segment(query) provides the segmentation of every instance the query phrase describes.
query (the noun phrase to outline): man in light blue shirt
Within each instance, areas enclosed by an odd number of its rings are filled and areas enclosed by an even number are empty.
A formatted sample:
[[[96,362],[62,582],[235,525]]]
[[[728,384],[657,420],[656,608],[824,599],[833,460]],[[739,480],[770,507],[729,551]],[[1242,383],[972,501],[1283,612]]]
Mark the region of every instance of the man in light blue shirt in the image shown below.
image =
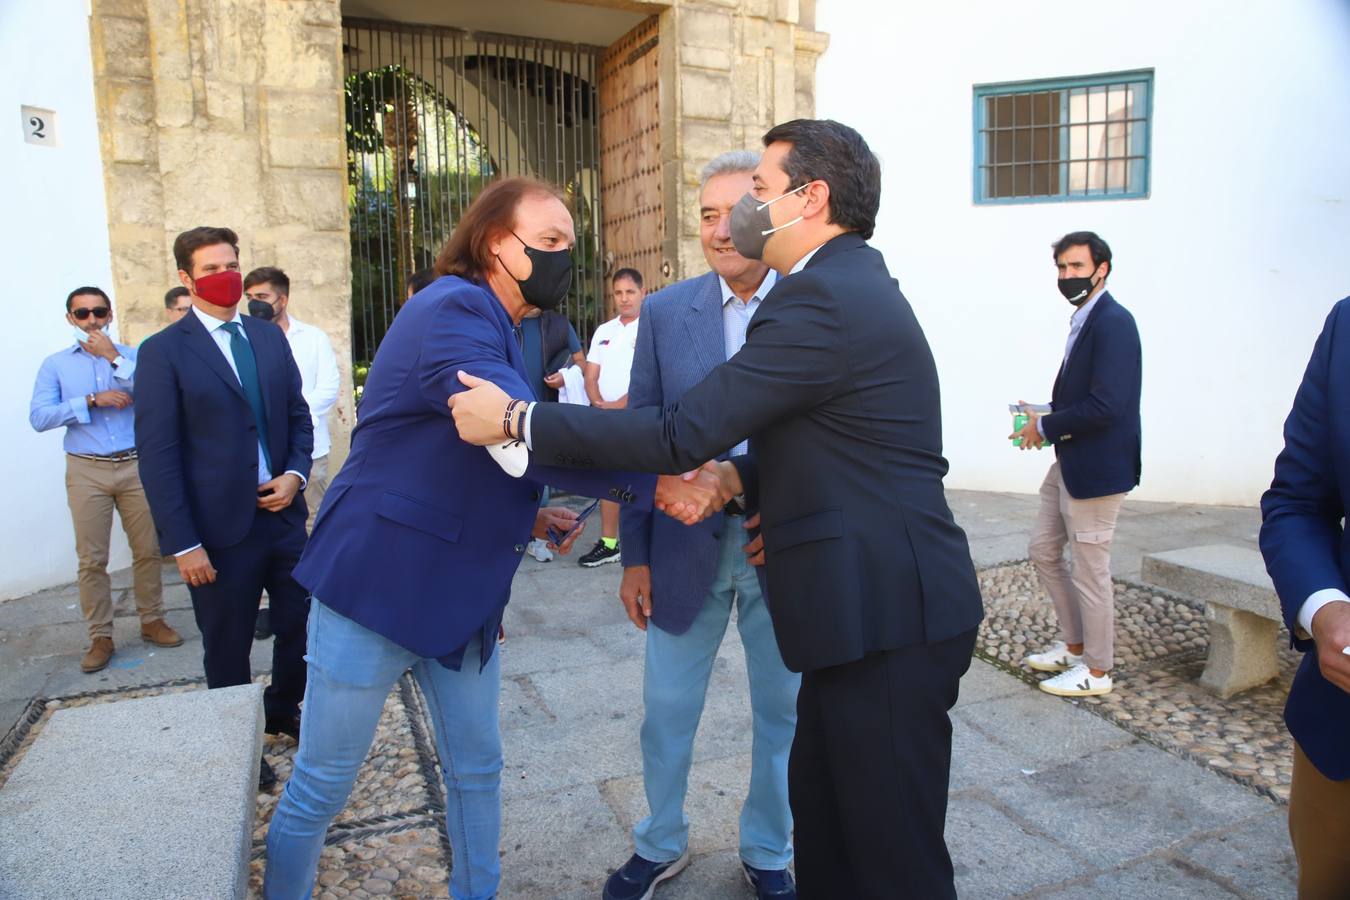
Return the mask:
[[[183,639],[164,621],[160,557],[154,522],[139,478],[132,412],[136,349],[113,342],[105,332],[113,317],[108,296],[98,287],[78,287],[66,300],[67,320],[74,330],[72,345],[46,358],[39,369],[30,405],[30,425],[39,432],[65,427],[66,482],[79,562],[78,581],[82,613],[90,629],[91,644],[80,665],[88,674],[106,668],[114,651],[111,581],[107,570],[114,508],[119,512],[133,556],[134,590],[143,641],[166,648],[180,645]]]
[[[641,746],[648,813],[633,829],[634,853],[606,882],[603,900],[637,900],[682,870],[689,861],[689,818],[685,810],[696,737],[719,648],[726,636],[734,607],[736,628],[745,653],[753,731],[749,783],[739,818],[739,859],[758,899],[796,900],[791,874],[793,821],[788,801],[788,757],[796,725],[796,702],[801,676],[788,670],[779,652],[761,582],[744,549],[751,536],[744,510],[737,507],[694,527],[624,510],[622,514],[622,581],[619,595],[633,624],[645,632]],[[711,271],[664,288],[648,299],[632,362],[628,401],[634,407],[672,405],[743,347],[748,326],[778,279],[763,261],[744,258],[735,249],[729,231],[730,210],[750,190],[759,153],[732,150],[713,159],[702,173],[699,214],[700,243]],[[730,449],[732,457],[747,453],[747,441]]]

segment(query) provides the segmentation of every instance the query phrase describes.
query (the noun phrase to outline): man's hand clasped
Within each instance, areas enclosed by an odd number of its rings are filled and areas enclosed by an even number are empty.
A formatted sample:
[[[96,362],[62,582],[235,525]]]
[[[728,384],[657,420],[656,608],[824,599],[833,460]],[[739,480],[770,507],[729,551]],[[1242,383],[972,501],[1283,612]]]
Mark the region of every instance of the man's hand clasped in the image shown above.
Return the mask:
[[[448,401],[460,439],[478,446],[485,446],[523,438],[520,424],[525,402],[512,399],[493,383],[461,371],[457,378],[469,389],[449,397]],[[726,462],[708,462],[697,470],[679,475],[662,475],[658,478],[654,501],[656,509],[687,525],[695,524],[706,519],[722,509],[729,500],[743,492],[739,476],[734,466]]]
[[[560,506],[541,507],[537,512],[535,524],[531,534],[535,538],[547,541],[547,548],[564,556],[569,553],[582,532],[582,529],[574,529],[578,514],[573,510]],[[566,536],[560,544],[554,542],[550,530],[557,534]]]

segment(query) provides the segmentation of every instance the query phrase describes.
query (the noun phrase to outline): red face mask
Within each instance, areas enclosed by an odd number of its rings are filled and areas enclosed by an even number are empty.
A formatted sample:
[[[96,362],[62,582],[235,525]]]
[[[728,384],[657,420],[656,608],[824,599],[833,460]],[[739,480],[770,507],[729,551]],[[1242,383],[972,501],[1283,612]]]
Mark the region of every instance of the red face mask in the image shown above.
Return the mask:
[[[236,270],[226,270],[196,279],[194,283],[196,296],[216,306],[229,307],[237,305],[243,295],[242,274]]]

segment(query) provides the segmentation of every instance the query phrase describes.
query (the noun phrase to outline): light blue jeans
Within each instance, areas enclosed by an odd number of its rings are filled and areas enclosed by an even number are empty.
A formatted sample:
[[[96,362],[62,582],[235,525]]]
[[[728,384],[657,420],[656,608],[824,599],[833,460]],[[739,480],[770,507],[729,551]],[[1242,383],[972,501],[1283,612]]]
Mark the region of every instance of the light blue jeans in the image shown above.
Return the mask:
[[[415,654],[329,609],[316,599],[312,602],[308,626],[308,678],[303,708],[300,749],[267,834],[266,900],[300,900],[311,896],[328,823],[346,804],[361,765],[367,755],[388,694],[405,671],[411,669],[428,703],[447,795],[446,825],[453,852],[450,895],[457,900],[486,900],[495,896],[500,878],[499,845],[501,822],[500,783],[502,760],[498,715],[501,655],[497,652],[480,673],[481,646],[477,638],[467,647],[460,672]]]
[[[724,523],[715,578],[699,615],[685,634],[675,636],[652,625],[647,630],[644,679],[645,713],[641,733],[645,790],[651,814],[634,827],[635,848],[640,856],[656,862],[672,861],[681,856],[688,844],[689,823],[684,807],[695,739],[716,655],[727,629],[733,602],[738,610],[737,622],[747,661],[753,724],[753,741],[750,786],[739,820],[740,858],[750,866],[762,869],[785,869],[792,858],[792,818],[788,801],[787,769],[789,752],[796,728],[796,700],[801,677],[784,667],[755,570],[748,562],[742,548],[748,540],[741,517],[728,517]]]

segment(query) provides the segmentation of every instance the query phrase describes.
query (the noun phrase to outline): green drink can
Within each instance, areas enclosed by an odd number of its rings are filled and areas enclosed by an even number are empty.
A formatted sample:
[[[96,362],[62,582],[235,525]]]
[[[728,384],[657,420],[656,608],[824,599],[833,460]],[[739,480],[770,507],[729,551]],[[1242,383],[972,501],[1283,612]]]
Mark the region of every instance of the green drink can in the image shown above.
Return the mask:
[[[1029,421],[1029,416],[1024,413],[1016,413],[1013,418],[1013,428],[1014,432],[1020,432],[1026,425]],[[1023,442],[1022,437],[1017,436],[1012,439],[1012,446],[1021,448]]]

